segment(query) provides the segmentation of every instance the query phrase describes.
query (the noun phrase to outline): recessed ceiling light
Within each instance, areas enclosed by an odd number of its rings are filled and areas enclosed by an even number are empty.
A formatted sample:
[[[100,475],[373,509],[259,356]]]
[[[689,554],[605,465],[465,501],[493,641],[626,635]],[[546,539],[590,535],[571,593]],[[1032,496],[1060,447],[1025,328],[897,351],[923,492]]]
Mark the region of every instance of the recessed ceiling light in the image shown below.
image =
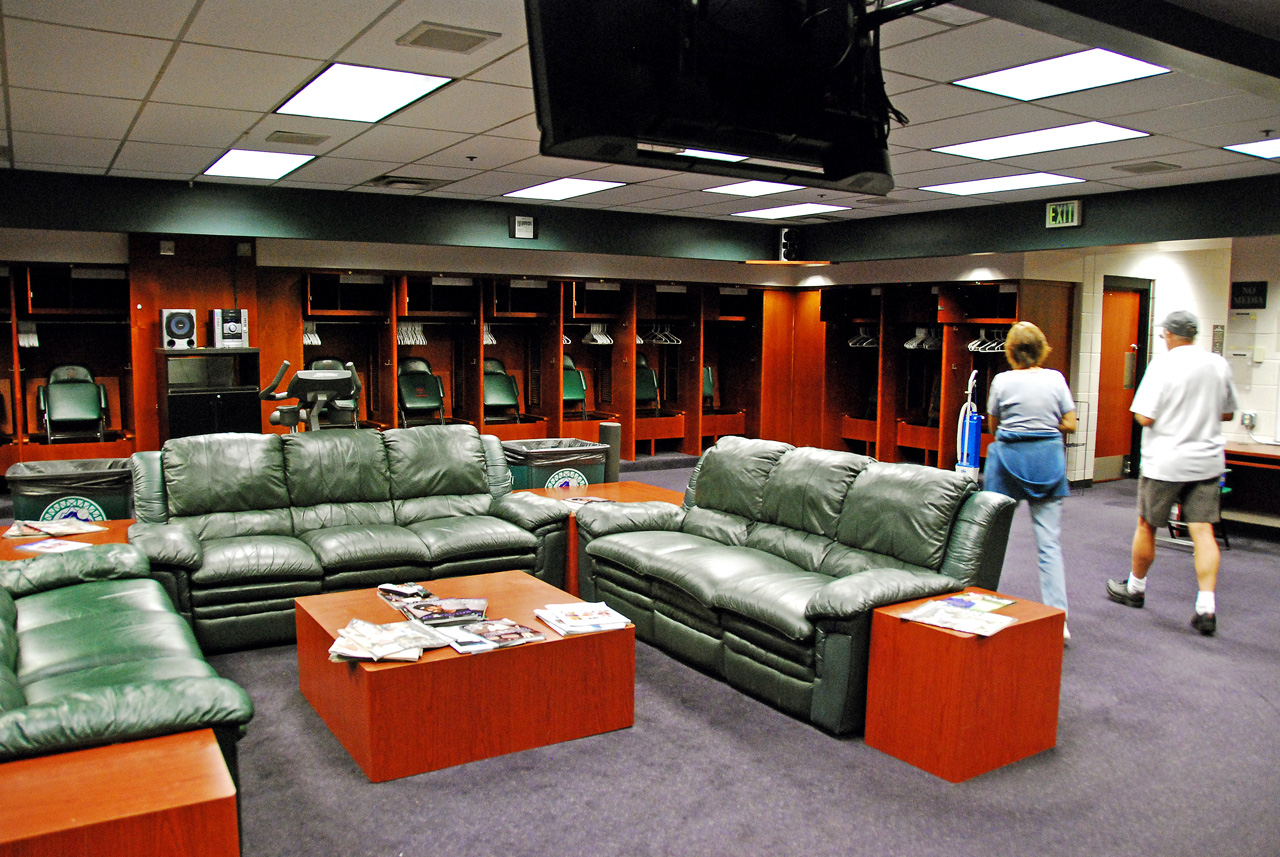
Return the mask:
[[[803,186],[768,181],[752,180],[722,186],[704,189],[705,192],[727,194],[748,197],[760,196],[787,191],[803,189]]]
[[[1257,157],[1270,159],[1280,157],[1280,138],[1270,139],[1270,138],[1250,143],[1231,145],[1223,147],[1224,149]]]
[[[815,203],[804,203],[779,207],[734,213],[734,216],[751,217],[763,219],[777,219],[803,216],[835,211],[849,210],[849,207]]]
[[[1097,48],[975,77],[954,81],[956,85],[1017,99],[1027,101],[1168,73],[1170,69]]]
[[[275,112],[284,114],[367,122],[376,122],[449,82],[451,78],[335,63],[317,76]]]
[[[314,155],[284,153],[231,149],[205,171],[203,175],[276,180],[280,178],[313,159]]]
[[[1082,182],[1082,179],[1046,173],[1029,173],[1024,174],[987,179],[920,187],[923,190],[962,196],[995,193],[1006,191],[1043,187]]]
[[[626,183],[573,178],[563,178],[504,194],[507,197],[549,200],[562,200],[621,186]]]
[[[987,139],[932,149],[936,152],[983,160],[993,160],[1149,136],[1147,133],[1095,121]]]

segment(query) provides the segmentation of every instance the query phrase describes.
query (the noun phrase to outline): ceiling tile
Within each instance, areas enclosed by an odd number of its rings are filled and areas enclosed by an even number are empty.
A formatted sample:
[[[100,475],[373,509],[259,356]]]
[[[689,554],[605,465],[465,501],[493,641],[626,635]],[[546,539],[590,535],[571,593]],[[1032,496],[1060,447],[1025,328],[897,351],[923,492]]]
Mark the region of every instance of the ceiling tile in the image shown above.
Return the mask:
[[[1280,173],[1280,164],[1270,160],[1251,158],[1249,162],[1245,162],[1146,176],[1137,176],[1113,179],[1112,183],[1130,188],[1155,187],[1227,180]]]
[[[122,138],[140,108],[141,101],[49,92],[16,88],[9,88],[9,100],[12,118],[11,126],[14,130],[47,133],[61,133],[76,136]]]
[[[652,181],[679,175],[673,172],[629,165],[604,165],[594,164],[595,168],[587,172],[580,173],[581,176],[599,180],[632,183]]]
[[[504,167],[506,171],[530,174],[534,176],[561,177],[580,176],[585,173],[597,170],[601,165],[596,162],[591,162],[540,155],[509,164]],[[598,175],[592,177],[605,180]]]
[[[195,0],[94,0],[4,0],[4,14],[8,16],[114,32],[171,39],[178,36],[187,18],[199,3]]]
[[[660,186],[686,190],[701,190],[706,188],[719,186],[743,180],[739,178],[701,173],[678,173],[669,176],[653,179],[649,183]]]
[[[455,182],[481,173],[481,170],[438,166],[423,164],[408,164],[394,171],[393,175],[399,176]]]
[[[892,98],[902,93],[935,85],[935,82],[918,77],[886,71],[883,75],[886,93]]]
[[[533,86],[529,52],[526,46],[473,73],[469,79],[529,88]]]
[[[285,57],[199,45],[184,44],[178,49],[155,89],[151,99],[161,102],[233,109],[266,111],[273,110],[325,66],[313,60]]]
[[[1070,170],[1077,167],[1156,158],[1197,148],[1194,144],[1165,137],[1154,136],[1089,146],[1084,146],[1002,160],[1003,163],[1034,171],[1055,171]]]
[[[490,130],[487,134],[499,137],[509,137],[530,140],[540,140],[541,135],[535,114],[531,113],[514,121]]]
[[[1170,136],[1207,146],[1218,147],[1258,141],[1269,137],[1273,137],[1280,133],[1280,109],[1276,115],[1252,121],[1224,124],[1178,132]]]
[[[964,164],[932,170],[919,171],[898,177],[896,184],[902,188],[911,188],[999,177],[1024,173],[1029,171],[989,162],[970,162]]]
[[[6,18],[4,32],[9,86],[54,90],[64,92],[138,99],[146,96],[169,51],[170,42],[158,39],[113,34]]]
[[[412,162],[466,139],[468,135],[459,133],[398,126],[376,125],[333,151],[332,154],[340,157],[377,160],[397,160],[403,163]]]
[[[370,131],[376,127],[365,123],[268,113],[234,143],[237,147],[257,150],[319,155],[328,154],[354,137]],[[293,143],[268,140],[269,135],[278,132],[290,132],[323,136],[329,138],[320,143],[314,144]]]
[[[459,80],[445,86],[389,118],[388,124],[443,130],[478,133],[504,125],[530,113],[534,110],[532,91],[524,88],[466,80]]]
[[[573,199],[583,201],[583,205],[589,205],[593,207],[609,207],[629,204],[639,201],[659,198],[665,196],[672,195],[673,191],[653,186],[639,185],[625,185],[621,187],[607,189]],[[574,200],[565,200],[569,202]]]
[[[1017,103],[1006,107],[932,122],[913,123],[907,126],[895,128],[890,133],[890,143],[918,149],[926,149],[1071,124],[1080,121],[1078,117],[1051,110],[1032,104]]]
[[[1175,72],[1151,77],[1038,100],[1036,103],[1049,108],[1091,117],[1112,117],[1155,110],[1174,105],[1211,100],[1236,94],[1233,90],[1220,85]]]
[[[1280,105],[1252,95],[1237,95],[1232,97],[1167,107],[1154,112],[1127,115],[1123,117],[1126,124],[1134,128],[1155,133],[1177,133],[1227,124],[1239,123],[1276,116],[1280,111]]]
[[[108,139],[75,137],[59,135],[16,132],[12,133],[15,167],[22,168],[29,164],[38,164],[89,167],[103,170],[109,165],[118,145],[116,141]]]
[[[536,142],[506,138],[499,138],[486,135],[478,135],[421,159],[417,163],[464,168],[494,169],[538,154],[538,146]]]
[[[181,181],[189,181],[194,177],[189,173],[176,173],[156,172],[145,170],[130,170],[126,169],[112,168],[108,174],[112,176],[125,177],[157,179]]]
[[[440,190],[450,193],[479,194],[486,196],[497,196],[538,184],[541,180],[530,176],[500,171],[489,171],[448,185]],[[527,200],[521,200],[526,203],[535,204]]]
[[[909,150],[891,156],[891,168],[895,176],[903,175],[918,171],[938,169],[964,163],[969,163],[970,159],[923,149],[925,150]]]
[[[933,36],[882,50],[881,61],[883,68],[940,82],[946,82],[1078,51],[1085,46],[997,19],[987,19],[975,24],[951,29]]]
[[[298,181],[287,178],[278,181],[273,184],[274,187],[288,187],[313,190],[324,190],[345,191],[350,189],[350,185],[343,183],[339,184],[333,183],[311,182]]]
[[[289,174],[289,178],[298,181],[356,185],[393,171],[403,165],[398,162],[385,162],[331,157],[325,156],[311,161]]]
[[[184,38],[189,42],[327,60],[341,50],[360,29],[374,21],[386,8],[388,0],[306,0],[305,5],[255,0],[206,0]],[[298,15],[305,13],[306,26],[299,26]]]
[[[901,17],[884,25],[880,28],[880,42],[882,50],[886,48],[945,32],[951,28],[942,23],[923,18],[917,15]]]
[[[197,144],[223,148],[229,147],[260,118],[260,113],[159,103],[153,101],[144,106],[130,135],[132,140],[177,144]]]
[[[937,84],[894,96],[892,102],[894,107],[911,119],[917,117],[926,118],[931,122],[966,114],[1010,106],[1014,103],[1003,97],[951,85]]]
[[[123,169],[178,173],[183,173],[189,178],[201,173],[223,154],[224,149],[192,146],[144,142],[125,142],[113,166]]]
[[[477,2],[473,0],[408,0],[400,4],[390,4],[391,11],[341,54],[340,60],[344,62],[454,77],[463,77],[500,58],[526,43],[524,4],[517,2]],[[501,37],[468,53],[457,53],[443,50],[397,45],[396,41],[424,21],[485,31],[501,33]]]

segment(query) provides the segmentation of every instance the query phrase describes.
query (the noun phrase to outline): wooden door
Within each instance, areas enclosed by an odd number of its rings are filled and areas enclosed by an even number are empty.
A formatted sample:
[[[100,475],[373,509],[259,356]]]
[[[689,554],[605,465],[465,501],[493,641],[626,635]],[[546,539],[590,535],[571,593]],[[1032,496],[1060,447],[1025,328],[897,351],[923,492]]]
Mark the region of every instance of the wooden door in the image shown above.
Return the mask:
[[[1140,294],[1133,291],[1105,290],[1103,297],[1102,339],[1099,372],[1099,389],[1097,409],[1097,431],[1095,455],[1095,480],[1118,478],[1123,475],[1124,456],[1131,456],[1134,432],[1132,415],[1129,410],[1136,387],[1140,346],[1139,338]]]

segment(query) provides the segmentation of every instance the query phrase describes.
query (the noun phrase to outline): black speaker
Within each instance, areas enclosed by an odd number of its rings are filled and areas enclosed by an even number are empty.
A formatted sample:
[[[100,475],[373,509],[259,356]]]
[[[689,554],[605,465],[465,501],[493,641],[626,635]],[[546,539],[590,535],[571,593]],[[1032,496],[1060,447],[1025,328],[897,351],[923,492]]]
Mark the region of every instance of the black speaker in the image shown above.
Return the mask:
[[[161,309],[162,340],[166,349],[190,349],[196,347],[196,314],[194,309]]]
[[[796,261],[800,258],[798,246],[796,239],[796,233],[793,229],[784,227],[780,229],[779,236],[779,260],[784,261]]]

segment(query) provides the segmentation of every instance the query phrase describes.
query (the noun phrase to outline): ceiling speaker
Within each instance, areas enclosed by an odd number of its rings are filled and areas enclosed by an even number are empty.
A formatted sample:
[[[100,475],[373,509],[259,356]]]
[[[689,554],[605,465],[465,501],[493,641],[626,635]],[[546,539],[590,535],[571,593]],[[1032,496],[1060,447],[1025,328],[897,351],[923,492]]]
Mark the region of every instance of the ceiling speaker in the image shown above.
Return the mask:
[[[196,347],[196,314],[194,309],[161,309],[162,339],[166,349],[190,349]]]

